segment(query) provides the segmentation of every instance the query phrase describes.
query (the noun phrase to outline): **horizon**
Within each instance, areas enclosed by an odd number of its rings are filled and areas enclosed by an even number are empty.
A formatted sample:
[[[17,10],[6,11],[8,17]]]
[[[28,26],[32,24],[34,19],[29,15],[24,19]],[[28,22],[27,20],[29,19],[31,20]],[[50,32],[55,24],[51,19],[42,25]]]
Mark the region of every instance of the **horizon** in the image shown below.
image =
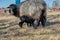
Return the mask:
[[[15,0],[9,0],[3,1],[5,0],[0,0],[0,8],[5,8],[9,6],[11,4],[16,4]],[[45,0],[46,3],[48,7],[52,7],[52,4],[54,0]],[[20,0],[20,2],[26,1],[24,0]]]

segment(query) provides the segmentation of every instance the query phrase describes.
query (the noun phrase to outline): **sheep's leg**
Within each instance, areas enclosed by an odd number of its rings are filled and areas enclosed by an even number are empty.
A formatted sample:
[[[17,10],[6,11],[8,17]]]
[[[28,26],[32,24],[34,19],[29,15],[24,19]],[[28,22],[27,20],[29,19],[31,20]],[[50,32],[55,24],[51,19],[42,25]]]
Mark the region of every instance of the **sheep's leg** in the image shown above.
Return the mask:
[[[42,20],[41,18],[41,23],[44,28],[46,23],[46,18],[43,16]]]

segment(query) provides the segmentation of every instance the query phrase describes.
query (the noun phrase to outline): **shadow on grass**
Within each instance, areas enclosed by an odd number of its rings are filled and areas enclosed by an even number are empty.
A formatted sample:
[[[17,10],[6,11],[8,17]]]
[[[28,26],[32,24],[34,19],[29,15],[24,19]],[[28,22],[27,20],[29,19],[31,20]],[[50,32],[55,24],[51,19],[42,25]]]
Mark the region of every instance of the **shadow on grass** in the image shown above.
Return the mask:
[[[55,21],[57,22],[48,22],[47,21],[46,26],[49,26],[53,25],[60,24],[60,21]]]
[[[56,14],[58,15],[50,15],[47,17],[48,19],[48,23],[47,21],[46,26],[54,25],[59,24],[60,24],[60,21],[50,22],[49,21],[50,20],[58,19],[59,20],[58,18],[60,17],[60,14]]]
[[[58,15],[50,15],[46,18],[48,18],[48,20],[53,20],[60,17],[60,14],[56,14]]]

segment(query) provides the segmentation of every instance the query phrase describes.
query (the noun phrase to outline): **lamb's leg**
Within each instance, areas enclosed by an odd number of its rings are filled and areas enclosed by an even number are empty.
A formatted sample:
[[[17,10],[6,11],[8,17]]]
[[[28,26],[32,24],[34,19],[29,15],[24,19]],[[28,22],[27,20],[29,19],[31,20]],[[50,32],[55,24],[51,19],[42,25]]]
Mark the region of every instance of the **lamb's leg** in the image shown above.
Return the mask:
[[[24,22],[19,22],[19,26],[22,28]]]
[[[31,23],[27,23],[27,26],[30,27],[31,27]]]

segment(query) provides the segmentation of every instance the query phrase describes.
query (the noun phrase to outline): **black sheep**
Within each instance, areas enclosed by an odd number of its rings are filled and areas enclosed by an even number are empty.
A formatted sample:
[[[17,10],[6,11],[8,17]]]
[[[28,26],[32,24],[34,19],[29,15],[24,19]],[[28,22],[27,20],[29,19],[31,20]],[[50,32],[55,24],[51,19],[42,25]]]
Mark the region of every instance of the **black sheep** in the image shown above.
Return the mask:
[[[40,6],[36,5],[32,6],[32,9],[34,7],[35,8],[36,12],[35,11],[31,9],[32,10],[27,9],[28,7],[29,9],[30,5],[29,6],[24,4],[26,4],[26,2],[28,2],[27,5],[29,3],[30,4],[29,1],[27,1],[25,2],[19,6],[18,7],[14,4],[12,4],[9,6],[12,10],[13,11],[13,15],[20,18],[21,22],[18,24],[21,26],[21,28],[24,22],[28,24],[30,24],[30,26],[33,25],[35,27],[39,26],[39,25],[41,21],[42,26],[45,27],[46,21],[46,4],[43,0],[41,4],[39,1],[40,4],[38,5],[42,5],[42,9]],[[31,12],[31,16],[29,11],[33,12],[32,11],[34,12],[32,13]],[[35,14],[33,15],[37,18],[32,17],[33,14]],[[37,9],[35,7],[39,7]],[[32,3],[31,5],[33,5]],[[36,14],[37,16],[35,16]],[[37,1],[38,1],[39,0],[37,0]],[[36,3],[37,5],[37,2]],[[35,4],[35,3],[34,2],[34,4]],[[25,7],[26,5],[26,8]],[[20,8],[20,9],[19,10],[19,8]],[[40,10],[37,10],[38,9]],[[26,12],[26,10],[27,10],[27,11]],[[39,15],[37,15],[37,14],[38,14]]]
[[[14,12],[13,13],[12,15],[13,15],[17,17],[20,17],[19,9],[17,5],[15,4],[11,4],[11,6],[10,4],[8,8],[10,8],[9,12],[12,13],[10,11]]]
[[[24,22],[27,23],[28,26],[33,26],[33,23],[35,20],[29,16],[26,16],[24,15],[20,17],[21,22],[19,24],[21,28]]]

